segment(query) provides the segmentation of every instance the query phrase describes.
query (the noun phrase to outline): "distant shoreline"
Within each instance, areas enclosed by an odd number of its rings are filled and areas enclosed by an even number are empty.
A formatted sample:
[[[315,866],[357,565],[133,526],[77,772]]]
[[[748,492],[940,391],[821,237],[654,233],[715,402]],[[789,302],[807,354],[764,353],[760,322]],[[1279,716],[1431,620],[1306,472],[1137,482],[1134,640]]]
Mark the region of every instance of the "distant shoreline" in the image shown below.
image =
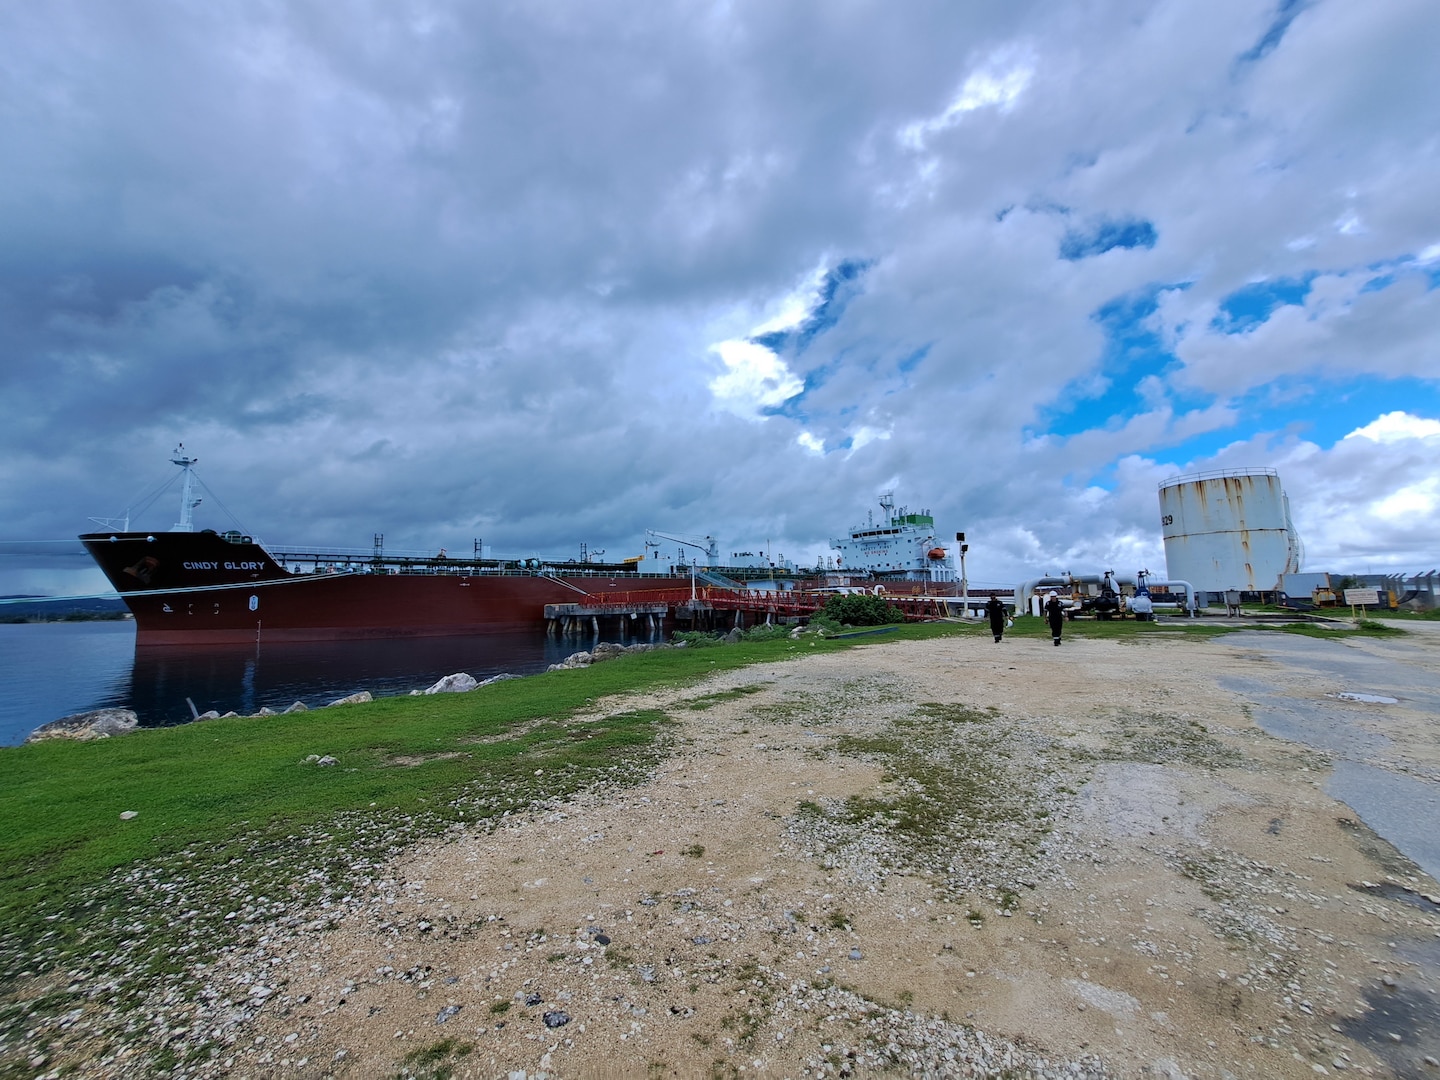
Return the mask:
[[[0,625],[67,623],[103,621],[125,621],[134,618],[127,610],[120,612],[71,612],[54,616],[44,616],[37,614],[11,615],[0,615]]]

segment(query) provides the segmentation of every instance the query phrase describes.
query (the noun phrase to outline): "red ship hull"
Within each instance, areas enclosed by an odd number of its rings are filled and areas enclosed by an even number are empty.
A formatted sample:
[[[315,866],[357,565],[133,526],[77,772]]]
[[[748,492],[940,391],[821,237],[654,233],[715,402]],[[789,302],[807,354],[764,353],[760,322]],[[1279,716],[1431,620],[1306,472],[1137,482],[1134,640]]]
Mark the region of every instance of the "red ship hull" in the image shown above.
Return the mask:
[[[139,646],[327,641],[543,630],[545,604],[603,602],[608,596],[655,593],[657,600],[676,598],[688,587],[688,580],[620,572],[513,570],[502,566],[432,560],[400,567],[377,558],[338,572],[293,573],[248,538],[233,540],[208,533],[92,534],[79,537],[134,614]]]
[[[304,555],[290,569],[248,536],[197,532],[86,534],[79,538],[134,615],[140,646],[216,645],[426,637],[544,630],[546,605],[573,605],[596,609],[618,598],[622,609],[688,600],[689,578],[639,574],[623,565],[574,564],[541,566],[491,560],[372,555]],[[895,598],[956,595],[955,584],[931,585],[906,579],[861,585]],[[830,587],[849,587],[849,576],[835,575]],[[805,582],[822,590],[828,584],[822,574]]]

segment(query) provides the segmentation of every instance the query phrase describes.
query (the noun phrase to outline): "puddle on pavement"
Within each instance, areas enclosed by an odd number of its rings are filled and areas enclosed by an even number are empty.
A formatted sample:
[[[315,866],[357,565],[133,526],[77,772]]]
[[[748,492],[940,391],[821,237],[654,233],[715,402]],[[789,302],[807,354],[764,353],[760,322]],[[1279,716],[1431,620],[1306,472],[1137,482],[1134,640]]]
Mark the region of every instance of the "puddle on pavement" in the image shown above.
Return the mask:
[[[1326,696],[1353,702],[1379,704],[1398,704],[1398,698],[1375,694],[1347,691],[1333,694],[1327,694]]]
[[[1404,887],[1390,883],[1365,883],[1361,884],[1349,884],[1349,888],[1354,891],[1396,901],[1418,909],[1429,914],[1440,914],[1440,903],[1429,896]]]
[[[1401,1080],[1417,1080],[1422,1077],[1434,1078],[1437,1070],[1425,1060],[1440,1060],[1440,999],[1433,990],[1418,984],[1421,977],[1402,974],[1394,988],[1377,983],[1363,991],[1367,1010],[1358,1016],[1342,1018],[1336,1025],[1344,1035],[1363,1045],[1389,1066]]]

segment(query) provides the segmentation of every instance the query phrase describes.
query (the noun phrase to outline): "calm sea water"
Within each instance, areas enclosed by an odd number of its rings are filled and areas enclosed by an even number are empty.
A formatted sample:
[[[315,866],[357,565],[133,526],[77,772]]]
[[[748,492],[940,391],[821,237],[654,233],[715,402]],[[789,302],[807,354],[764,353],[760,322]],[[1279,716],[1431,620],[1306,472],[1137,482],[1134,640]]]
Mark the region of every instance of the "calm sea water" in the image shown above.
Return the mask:
[[[503,673],[532,674],[593,643],[587,639],[548,640],[543,633],[287,645],[136,648],[132,621],[0,625],[0,745],[16,745],[40,725],[71,714],[104,707],[132,708],[144,727],[184,723],[192,717],[187,698],[201,711],[252,713],[264,707],[280,710],[299,700],[313,708],[364,689],[379,697],[425,688],[443,676],[464,671],[479,679]]]

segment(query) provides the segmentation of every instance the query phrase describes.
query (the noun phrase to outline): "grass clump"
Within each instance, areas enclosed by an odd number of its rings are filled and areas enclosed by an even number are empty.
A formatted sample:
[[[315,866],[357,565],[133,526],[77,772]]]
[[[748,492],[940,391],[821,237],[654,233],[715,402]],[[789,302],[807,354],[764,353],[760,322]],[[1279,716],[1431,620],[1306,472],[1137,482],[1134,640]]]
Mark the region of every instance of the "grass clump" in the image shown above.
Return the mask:
[[[1244,760],[1241,752],[1224,744],[1195,719],[1162,714],[1143,714],[1128,710],[1120,710],[1109,733],[1109,745],[1100,752],[1076,748],[1072,752],[1077,760],[1136,762],[1155,764],[1179,763],[1206,768],[1226,768],[1241,766]]]
[[[1397,626],[1371,618],[1362,618],[1351,627],[1339,622],[1311,622],[1293,623],[1271,628],[1287,633],[1328,640],[1350,636],[1384,638],[1402,635],[1406,632]]]
[[[1052,828],[1041,798],[1059,776],[1044,739],[1024,733],[995,710],[931,703],[869,735],[843,735],[832,744],[835,753],[871,760],[883,769],[881,790],[820,806],[810,801],[794,818],[792,827],[821,852],[828,868],[843,863],[854,873],[882,878],[893,868],[934,875],[952,897],[982,890],[997,905],[1035,878],[1041,844]]]
[[[452,1038],[446,1038],[428,1046],[411,1051],[402,1058],[403,1069],[397,1076],[406,1080],[449,1080],[454,1074],[453,1060],[466,1057],[475,1050],[473,1044]]]
[[[691,711],[704,711],[721,704],[761,692],[766,689],[768,684],[750,684],[730,689],[706,694],[681,703],[681,707]]]

